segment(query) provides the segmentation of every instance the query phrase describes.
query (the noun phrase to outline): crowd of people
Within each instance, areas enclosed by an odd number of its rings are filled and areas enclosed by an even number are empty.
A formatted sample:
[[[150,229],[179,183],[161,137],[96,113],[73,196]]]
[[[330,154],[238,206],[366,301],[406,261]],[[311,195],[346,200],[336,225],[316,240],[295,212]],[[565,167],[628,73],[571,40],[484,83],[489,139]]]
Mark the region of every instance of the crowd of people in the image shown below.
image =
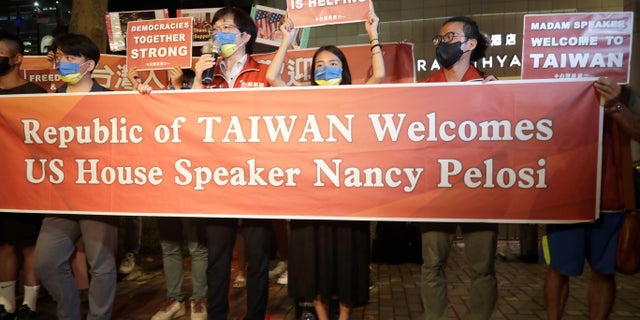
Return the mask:
[[[157,218],[166,288],[166,303],[150,319],[170,319],[184,315],[189,305],[191,319],[227,319],[229,314],[229,287],[246,285],[246,319],[265,319],[270,278],[285,276],[279,283],[288,284],[289,294],[299,300],[312,301],[319,319],[329,319],[328,304],[333,298],[339,302],[339,320],[348,319],[352,308],[367,304],[369,299],[370,231],[368,222],[355,221],[239,219]],[[116,262],[119,218],[108,216],[74,215],[41,215],[3,212],[0,216],[0,319],[32,319],[37,311],[36,305],[40,284],[54,298],[59,319],[110,319],[116,291],[117,272],[128,273],[133,269],[140,245],[140,217],[126,218],[128,240],[119,268]],[[617,136],[623,133],[640,142],[639,107],[620,97],[625,89],[607,78],[600,78],[594,86],[605,102],[601,217],[595,222],[549,227],[544,250],[549,265],[545,286],[545,299],[548,319],[561,319],[569,293],[569,277],[581,274],[586,259],[592,268],[589,294],[591,319],[606,319],[612,307],[615,294],[615,245],[625,209],[622,193]],[[494,313],[498,295],[495,265],[498,226],[494,223],[430,223],[421,223],[422,243],[421,297],[426,319],[446,319],[449,305],[445,268],[457,227],[461,230],[472,277],[470,319],[490,319]],[[256,25],[248,13],[238,8],[226,7],[216,12],[212,20],[214,38],[223,45],[219,57],[204,53],[192,69],[173,68],[170,72],[172,89],[238,88],[250,84],[255,87],[286,86],[280,75],[285,56],[292,43],[295,27],[290,20],[281,25],[282,43],[269,66],[251,58],[257,33]],[[484,57],[488,44],[475,21],[467,17],[452,17],[445,22],[433,41],[440,70],[422,81],[431,82],[492,81],[495,77],[485,75],[472,64]],[[67,33],[54,39],[51,56],[63,85],[57,93],[109,91],[90,76],[100,60],[99,48],[87,36]],[[0,94],[46,93],[44,89],[22,78],[19,71],[24,49],[21,39],[3,32],[0,36]],[[328,45],[319,48],[313,56],[311,66],[311,85],[351,85],[349,64],[339,47]],[[383,52],[378,37],[379,20],[373,9],[364,23],[371,48],[370,61],[373,71],[366,84],[380,84],[385,78]],[[89,267],[88,314],[81,314],[80,300],[71,262],[80,245]],[[187,295],[182,291],[183,271],[181,243],[185,240],[191,257],[193,291]],[[271,243],[274,228],[281,260],[276,270],[269,270]],[[241,275],[231,282],[231,268],[234,246],[241,253]],[[130,70],[128,76],[137,91],[148,94],[152,88],[140,82],[136,70]],[[24,298],[20,307],[15,300],[19,273],[23,274]],[[203,71],[214,67],[211,81],[203,85]]]

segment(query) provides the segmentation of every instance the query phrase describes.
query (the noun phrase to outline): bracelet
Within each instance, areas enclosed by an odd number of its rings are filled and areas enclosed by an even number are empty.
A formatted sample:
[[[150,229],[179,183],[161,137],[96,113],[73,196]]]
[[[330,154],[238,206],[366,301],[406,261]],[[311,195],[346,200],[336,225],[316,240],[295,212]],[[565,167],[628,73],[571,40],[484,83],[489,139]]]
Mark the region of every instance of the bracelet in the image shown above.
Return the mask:
[[[375,38],[370,40],[370,45],[371,43],[372,45],[373,41],[378,41],[378,38]]]
[[[375,47],[379,47],[381,51],[382,49],[382,45],[378,43],[379,44],[375,44],[371,46],[370,50],[373,52],[373,50]]]

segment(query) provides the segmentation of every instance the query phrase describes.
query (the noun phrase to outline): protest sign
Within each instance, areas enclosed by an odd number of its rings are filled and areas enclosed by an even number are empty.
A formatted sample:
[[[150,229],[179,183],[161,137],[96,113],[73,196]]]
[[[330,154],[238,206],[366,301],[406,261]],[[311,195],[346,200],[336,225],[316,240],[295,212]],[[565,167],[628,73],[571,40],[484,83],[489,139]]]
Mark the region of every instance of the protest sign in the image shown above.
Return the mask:
[[[191,68],[192,56],[192,38],[193,18],[189,17],[182,17],[178,18],[164,19],[145,21],[134,21],[128,23],[127,45],[127,67],[142,70],[167,69],[177,66],[184,68]]]
[[[252,7],[251,16],[255,21],[258,31],[256,41],[258,43],[279,47],[282,39],[282,35],[279,28],[286,15],[286,11],[259,5],[255,5]],[[306,48],[308,42],[309,32],[309,28],[296,28],[293,36],[295,39],[291,45],[295,48]]]
[[[296,28],[314,26],[348,23],[361,21],[365,21],[368,17],[371,6],[370,0],[287,0],[287,10],[288,18],[292,20]]]
[[[157,10],[129,11],[119,12],[108,12],[105,16],[109,46],[111,51],[116,52],[126,50],[127,28],[128,21],[137,21],[158,19],[169,18],[168,11],[167,9],[159,9]]]
[[[633,12],[601,12],[596,13],[546,14],[524,15],[524,22],[522,56],[522,79],[533,79],[572,78],[607,76],[622,84],[628,83],[629,79],[632,35],[633,31]]]
[[[415,83],[415,70],[413,64],[413,43],[384,43],[384,57],[386,69],[385,83]],[[97,67],[91,76],[102,85],[113,90],[132,90],[132,85],[126,76],[127,71],[126,58],[120,55],[103,54]],[[24,78],[37,83],[52,93],[63,84],[49,60],[44,56],[25,56],[21,65]],[[305,85],[309,83],[310,77],[309,71],[311,60],[316,48],[289,50],[285,60],[285,66],[281,72],[284,81],[294,86]],[[166,89],[168,75],[166,69],[160,70],[139,71],[142,81],[154,89]],[[370,76],[372,71],[369,58],[366,63],[356,63],[350,66],[353,84],[364,83]],[[369,45],[357,45],[341,47],[348,61],[356,61],[362,57],[370,57]],[[256,60],[268,64],[275,53],[253,54]],[[193,59],[194,65],[198,58]]]
[[[193,46],[202,46],[211,39],[212,31],[212,24],[211,26],[212,19],[216,12],[222,8],[202,8],[200,9],[176,9],[177,17],[191,17],[194,19],[193,26]]]

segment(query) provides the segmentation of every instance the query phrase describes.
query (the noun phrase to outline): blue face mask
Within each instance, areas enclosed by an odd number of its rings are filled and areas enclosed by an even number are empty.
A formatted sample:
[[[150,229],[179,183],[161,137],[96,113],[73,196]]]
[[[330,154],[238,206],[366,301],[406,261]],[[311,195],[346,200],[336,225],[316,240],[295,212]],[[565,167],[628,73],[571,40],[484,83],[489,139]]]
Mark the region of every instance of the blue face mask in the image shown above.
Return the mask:
[[[319,68],[314,71],[314,81],[319,85],[339,85],[342,79],[342,67],[326,66],[322,66],[324,67]]]
[[[80,65],[81,64],[70,62],[61,61],[56,63],[56,68],[58,73],[62,76],[64,76],[72,74],[79,73],[79,69]]]
[[[213,40],[215,41],[219,41],[221,45],[231,44],[235,44],[236,40],[236,33],[228,32],[215,32]]]
[[[221,46],[220,56],[224,58],[228,57],[235,53],[239,47],[236,43],[236,34],[229,32],[217,32],[214,36],[214,42],[218,40]]]

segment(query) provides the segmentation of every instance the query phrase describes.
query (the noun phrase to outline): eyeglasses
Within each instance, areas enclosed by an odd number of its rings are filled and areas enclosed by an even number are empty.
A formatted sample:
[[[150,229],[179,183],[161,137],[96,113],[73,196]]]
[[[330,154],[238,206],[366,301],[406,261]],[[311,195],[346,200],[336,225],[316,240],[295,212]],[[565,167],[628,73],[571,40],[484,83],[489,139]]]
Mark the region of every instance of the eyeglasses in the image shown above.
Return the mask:
[[[79,59],[81,59],[81,57],[72,55],[66,54],[59,50],[53,55],[54,61],[54,62],[58,62],[62,61],[73,62]]]
[[[432,41],[435,46],[438,46],[441,42],[448,43],[452,42],[452,40],[456,37],[466,37],[466,35],[464,34],[460,34],[453,32],[447,32],[446,34],[442,35],[437,35],[433,37]]]
[[[213,26],[212,29],[212,34],[214,34],[218,32],[228,32],[232,30],[233,29],[237,29],[239,28],[235,25],[231,24],[221,24],[223,25]]]

